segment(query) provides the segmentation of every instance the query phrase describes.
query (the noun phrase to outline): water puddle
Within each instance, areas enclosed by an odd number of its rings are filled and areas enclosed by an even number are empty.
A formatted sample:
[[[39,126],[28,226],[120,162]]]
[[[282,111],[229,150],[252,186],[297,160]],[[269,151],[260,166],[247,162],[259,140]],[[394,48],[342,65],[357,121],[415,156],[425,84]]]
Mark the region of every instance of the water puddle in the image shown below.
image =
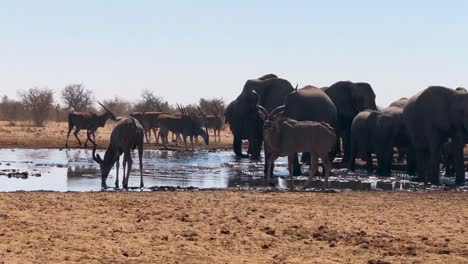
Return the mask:
[[[144,182],[147,189],[176,187],[185,188],[267,188],[263,179],[263,163],[237,159],[230,151],[220,151],[212,152],[206,151],[182,152],[147,150],[144,154]],[[39,190],[68,191],[100,191],[100,170],[92,159],[90,150],[80,149],[61,150],[57,149],[0,149],[0,191],[13,191],[22,190],[26,191]],[[362,190],[416,190],[425,187],[421,184],[413,182],[408,176],[397,172],[391,177],[384,178],[366,175],[365,171],[358,171],[354,174],[348,173],[346,169],[335,169],[334,176],[329,179],[329,187],[333,189]],[[286,158],[279,158],[275,164],[275,181],[279,189],[287,189],[289,185]],[[134,163],[128,186],[139,186],[139,173],[136,156]],[[318,177],[308,186],[312,188],[323,188],[323,183]],[[115,167],[107,179],[108,186],[114,186]],[[295,179],[295,187],[302,186],[307,177],[299,177]],[[443,178],[443,182],[453,185],[453,179]]]

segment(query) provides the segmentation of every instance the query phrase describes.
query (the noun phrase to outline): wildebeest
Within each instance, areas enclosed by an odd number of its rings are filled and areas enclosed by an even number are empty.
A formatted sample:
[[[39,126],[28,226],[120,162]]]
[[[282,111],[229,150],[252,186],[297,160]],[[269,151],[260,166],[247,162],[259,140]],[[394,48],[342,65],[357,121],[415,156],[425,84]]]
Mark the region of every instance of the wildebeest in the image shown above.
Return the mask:
[[[87,130],[87,138],[83,147],[87,147],[87,143],[90,135],[92,135],[95,142],[95,134],[96,130],[100,127],[104,127],[106,123],[109,119],[116,121],[116,118],[112,112],[99,102],[98,101],[99,105],[106,111],[104,113],[98,114],[91,112],[70,112],[68,115],[68,130],[65,147],[68,147],[69,136],[73,128],[75,128],[74,135],[78,142],[79,146],[81,146],[81,142],[78,136],[79,131],[85,129]]]
[[[118,188],[119,159],[121,154],[124,154],[123,163],[123,188],[128,189],[128,181],[132,165],[131,151],[138,147],[139,164],[140,168],[140,188],[144,187],[143,180],[142,161],[144,138],[144,130],[140,123],[134,117],[124,117],[118,121],[112,131],[109,144],[104,155],[104,159],[101,158],[99,154],[96,154],[96,143],[88,136],[88,138],[93,145],[92,158],[100,165],[101,173],[101,185],[103,189],[107,188],[106,180],[112,167],[116,164],[116,172],[115,187]],[[125,171],[127,166],[127,173]]]

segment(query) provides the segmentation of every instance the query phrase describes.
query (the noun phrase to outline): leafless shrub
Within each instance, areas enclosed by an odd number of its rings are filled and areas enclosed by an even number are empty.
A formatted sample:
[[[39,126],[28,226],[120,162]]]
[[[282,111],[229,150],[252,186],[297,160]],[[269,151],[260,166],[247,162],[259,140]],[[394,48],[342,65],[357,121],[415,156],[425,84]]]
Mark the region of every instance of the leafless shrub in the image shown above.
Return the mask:
[[[156,96],[152,91],[148,90],[143,90],[142,95],[141,93],[141,98],[135,105],[133,111],[140,112],[158,111],[165,112],[171,111],[169,104],[160,97]]]
[[[130,102],[120,97],[116,96],[115,97],[111,99],[107,99],[103,101],[103,104],[108,108],[117,116],[122,116],[126,115],[130,113],[132,107]]]
[[[81,84],[70,84],[63,89],[61,93],[62,99],[67,107],[69,111],[82,111],[88,108],[92,105],[93,101],[92,91],[86,88]]]
[[[14,121],[25,120],[29,118],[29,115],[23,105],[20,101],[13,100],[4,95],[0,103],[0,119],[6,121]]]
[[[32,119],[36,126],[42,126],[48,115],[54,101],[53,96],[53,90],[46,88],[39,88],[35,87],[28,90],[18,92],[18,93],[22,100],[24,106],[31,114]]]
[[[200,98],[199,103],[199,105],[203,113],[210,115],[221,116],[224,114],[224,109],[225,105],[223,99],[221,98],[214,98],[210,99]]]

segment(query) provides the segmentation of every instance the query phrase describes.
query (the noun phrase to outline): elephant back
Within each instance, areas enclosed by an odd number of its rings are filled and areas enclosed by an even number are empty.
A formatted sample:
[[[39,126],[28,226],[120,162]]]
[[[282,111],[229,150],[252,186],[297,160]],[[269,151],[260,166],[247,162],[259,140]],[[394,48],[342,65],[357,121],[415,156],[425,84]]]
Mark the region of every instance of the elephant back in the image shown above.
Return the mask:
[[[301,121],[310,121],[325,122],[334,126],[337,119],[337,112],[336,107],[332,101],[324,91],[319,88],[312,86],[306,86],[288,95],[285,100],[285,108],[284,115],[291,118]]]

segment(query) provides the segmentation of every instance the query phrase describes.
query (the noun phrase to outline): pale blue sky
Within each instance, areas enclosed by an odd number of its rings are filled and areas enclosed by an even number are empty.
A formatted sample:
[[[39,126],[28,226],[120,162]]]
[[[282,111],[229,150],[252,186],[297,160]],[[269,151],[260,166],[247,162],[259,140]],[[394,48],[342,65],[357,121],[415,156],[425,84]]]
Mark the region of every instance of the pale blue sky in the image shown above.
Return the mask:
[[[307,84],[326,86],[340,80],[365,81],[371,83],[377,95],[378,104],[384,106],[394,99],[411,95],[431,84],[444,85],[449,87],[468,86],[468,1],[313,1],[166,1],[30,0],[0,1],[0,93],[15,97],[17,90],[38,86],[46,86],[59,92],[68,83],[83,83],[101,99],[116,94],[129,99],[137,99],[142,89],[150,89],[172,103],[192,103],[203,97],[222,97],[227,101],[234,99],[240,92],[246,79],[272,72],[302,86]]]

